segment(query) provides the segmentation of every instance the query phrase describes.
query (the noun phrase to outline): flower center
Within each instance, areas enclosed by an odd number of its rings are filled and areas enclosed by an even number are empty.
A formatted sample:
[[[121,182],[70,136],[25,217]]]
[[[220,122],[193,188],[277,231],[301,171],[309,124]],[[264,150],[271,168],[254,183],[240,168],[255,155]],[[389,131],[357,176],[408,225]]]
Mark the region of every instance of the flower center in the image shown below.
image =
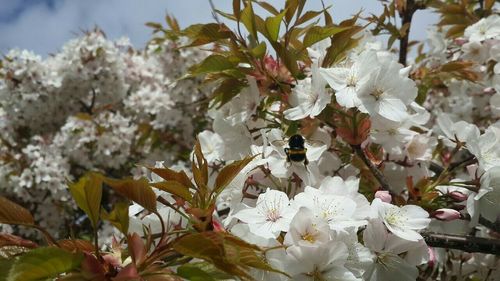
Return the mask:
[[[355,87],[357,82],[357,80],[355,76],[356,75],[351,74],[351,76],[350,74],[347,80],[347,87]]]
[[[267,211],[267,220],[270,221],[275,222],[281,218],[281,216],[278,210],[273,208],[272,208]]]
[[[375,89],[370,95],[374,97],[376,101],[380,100],[380,99],[384,92],[380,89]]]
[[[396,209],[390,209],[387,214],[385,218],[385,220],[391,225],[395,225],[393,226],[400,225],[404,219],[400,211]]]
[[[311,233],[308,232],[301,236],[301,238],[302,240],[307,241],[311,243],[314,243],[316,240],[315,236]]]

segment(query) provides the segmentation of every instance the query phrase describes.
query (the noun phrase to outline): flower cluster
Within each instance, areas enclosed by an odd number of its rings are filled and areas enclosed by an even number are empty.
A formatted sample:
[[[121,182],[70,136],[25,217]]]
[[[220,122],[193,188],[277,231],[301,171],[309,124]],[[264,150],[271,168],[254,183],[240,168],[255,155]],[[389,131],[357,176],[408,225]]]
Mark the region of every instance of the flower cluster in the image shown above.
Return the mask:
[[[28,51],[15,49],[8,52],[1,64],[0,75],[1,173],[1,193],[31,206],[31,210],[37,210],[37,218],[56,234],[74,217],[74,205],[68,197],[67,183],[77,179],[87,170],[96,170],[119,176],[144,174],[134,163],[148,164],[160,159],[167,159],[171,165],[184,158],[194,141],[194,132],[201,129],[198,120],[205,110],[198,102],[206,97],[207,89],[200,86],[200,79],[195,78],[181,79],[189,66],[199,62],[204,52],[195,49],[177,50],[178,43],[171,41],[150,44],[143,50],[135,50],[125,38],[114,42],[107,39],[102,31],[94,30],[66,43],[58,53],[45,58]],[[61,215],[49,215],[55,207]]]

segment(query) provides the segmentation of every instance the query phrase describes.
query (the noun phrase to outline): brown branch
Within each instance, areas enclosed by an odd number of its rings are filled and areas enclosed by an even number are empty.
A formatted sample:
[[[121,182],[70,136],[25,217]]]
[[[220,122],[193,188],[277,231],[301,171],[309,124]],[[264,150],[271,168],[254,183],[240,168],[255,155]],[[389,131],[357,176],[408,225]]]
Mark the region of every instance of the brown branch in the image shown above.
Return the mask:
[[[444,234],[428,232],[421,233],[428,246],[432,247],[452,249],[461,250],[467,252],[477,252],[489,254],[500,255],[500,239],[495,239],[483,238],[471,236],[465,236]]]
[[[500,221],[492,222],[481,216],[479,218],[479,223],[484,226],[493,231],[496,232],[500,233]]]
[[[352,148],[355,152],[358,157],[361,158],[364,163],[369,169],[375,177],[380,184],[383,190],[387,190],[387,191],[391,190],[391,189],[385,177],[382,173],[366,156],[363,150],[360,145],[352,145]]]
[[[407,0],[406,7],[400,15],[401,21],[401,28],[406,24],[410,25],[409,26],[404,35],[405,36],[400,37],[399,59],[399,63],[400,63],[406,66],[407,62],[407,58],[409,38],[410,31],[412,18],[415,12],[420,9],[425,9],[425,5],[421,3],[415,3],[415,0]]]

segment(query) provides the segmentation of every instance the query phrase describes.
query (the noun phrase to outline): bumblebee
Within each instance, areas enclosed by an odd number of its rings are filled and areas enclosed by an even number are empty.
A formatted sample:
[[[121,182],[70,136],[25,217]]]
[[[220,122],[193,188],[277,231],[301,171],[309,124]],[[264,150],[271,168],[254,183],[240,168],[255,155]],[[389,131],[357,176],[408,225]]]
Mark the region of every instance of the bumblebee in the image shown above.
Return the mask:
[[[306,155],[307,149],[305,146],[306,142],[309,145],[314,147],[324,145],[324,143],[320,141],[306,141],[302,135],[298,134],[292,136],[287,140],[276,140],[271,143],[274,145],[283,147],[284,145],[289,147],[284,147],[284,151],[287,157],[287,162],[290,163],[294,162],[298,163],[299,162],[303,162],[306,168],[309,162]]]
[[[293,161],[294,162],[303,162],[305,166],[306,165],[308,164],[308,160],[306,156],[307,148],[305,148],[305,141],[304,139],[301,135],[298,134],[291,136],[288,141],[288,147],[284,149],[285,152],[287,156],[287,161],[289,162]]]

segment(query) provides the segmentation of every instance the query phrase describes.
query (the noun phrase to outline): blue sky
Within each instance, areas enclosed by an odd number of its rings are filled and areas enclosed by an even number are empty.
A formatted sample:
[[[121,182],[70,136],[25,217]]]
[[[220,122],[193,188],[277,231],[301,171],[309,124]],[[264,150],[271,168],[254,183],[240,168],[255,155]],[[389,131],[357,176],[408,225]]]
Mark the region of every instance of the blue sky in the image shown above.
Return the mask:
[[[30,49],[42,55],[56,52],[66,41],[80,34],[82,30],[89,30],[96,26],[102,28],[109,38],[116,39],[125,36],[129,37],[136,48],[142,47],[151,35],[150,29],[144,26],[144,22],[151,21],[163,22],[166,13],[174,15],[179,21],[182,27],[195,23],[213,21],[208,0],[0,0],[0,53],[5,53],[11,48]],[[363,8],[365,16],[371,13],[380,13],[382,7],[377,0],[324,0],[327,5],[333,5],[331,12],[336,22],[341,21]],[[424,39],[426,28],[437,21],[438,16],[427,11],[418,11],[414,18],[411,35],[412,39]],[[231,0],[213,0],[218,9],[231,11]],[[321,8],[321,0],[308,0],[308,7],[317,10]],[[274,5],[280,8],[283,4],[284,0],[268,0]]]

